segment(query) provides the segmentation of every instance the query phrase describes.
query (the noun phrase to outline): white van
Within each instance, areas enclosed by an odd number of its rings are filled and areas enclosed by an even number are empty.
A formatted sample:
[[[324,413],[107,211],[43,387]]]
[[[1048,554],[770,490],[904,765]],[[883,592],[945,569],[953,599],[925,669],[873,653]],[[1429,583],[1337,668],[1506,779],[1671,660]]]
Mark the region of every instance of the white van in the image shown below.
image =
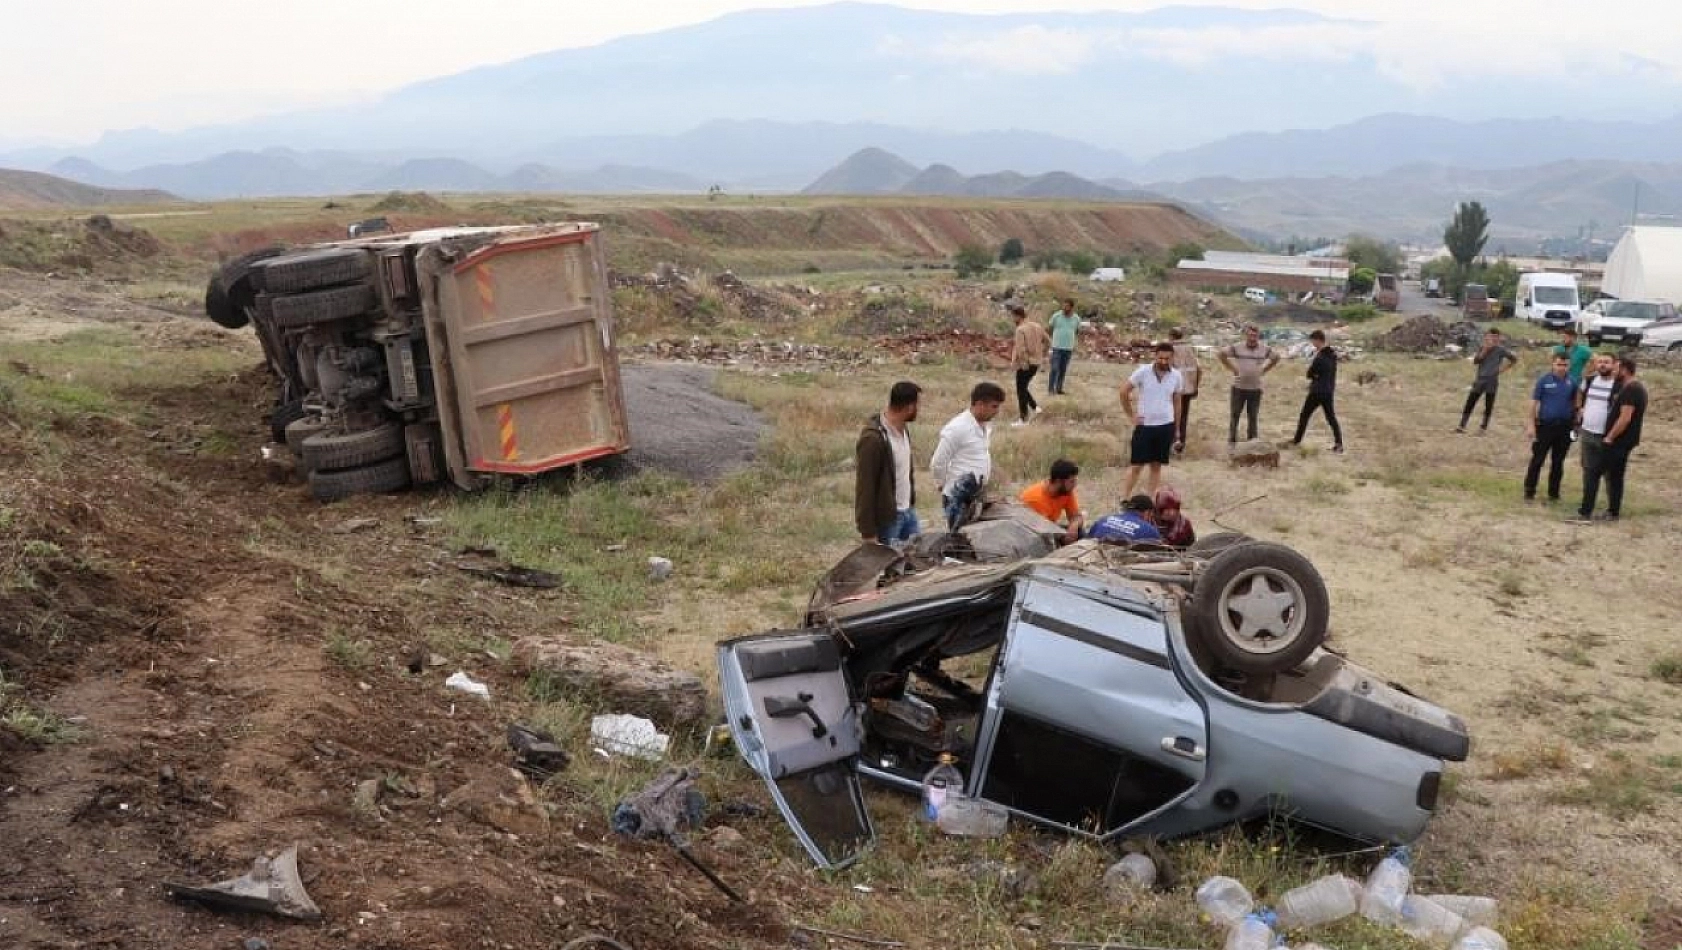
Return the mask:
[[[1091,272],[1088,279],[1094,282],[1118,282],[1125,281],[1126,277],[1125,269],[1120,267],[1099,267]]]
[[[1243,297],[1248,301],[1257,304],[1265,304],[1268,299],[1268,292],[1264,288],[1258,287],[1248,287],[1243,292]]]
[[[1581,311],[1577,282],[1575,275],[1547,272],[1520,274],[1515,296],[1515,315],[1522,320],[1541,323],[1550,329],[1560,329],[1576,326]]]

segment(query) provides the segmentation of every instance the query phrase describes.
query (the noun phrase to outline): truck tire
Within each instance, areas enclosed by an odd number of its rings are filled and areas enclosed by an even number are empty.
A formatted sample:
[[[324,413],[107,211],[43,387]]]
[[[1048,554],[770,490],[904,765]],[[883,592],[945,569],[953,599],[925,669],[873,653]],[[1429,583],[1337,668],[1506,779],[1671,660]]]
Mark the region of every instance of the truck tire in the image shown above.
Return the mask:
[[[265,309],[272,314],[274,325],[283,328],[305,327],[344,319],[367,313],[377,305],[377,294],[371,286],[364,283],[294,294],[268,295],[259,298],[259,309]]]
[[[295,419],[285,426],[284,440],[293,455],[301,460],[304,456],[303,445],[304,441],[324,431],[327,423],[322,418],[306,416]]]
[[[205,301],[205,313],[212,321],[227,329],[241,329],[250,322],[245,308],[250,304],[255,290],[252,285],[258,263],[283,253],[279,247],[268,247],[239,256],[222,265],[207,282]]]
[[[334,471],[359,468],[406,454],[402,426],[394,422],[388,422],[374,428],[341,434],[318,433],[303,439],[301,443],[303,465],[311,471]]]
[[[329,502],[339,500],[353,495],[394,491],[409,486],[410,478],[406,458],[398,457],[367,466],[336,471],[312,471],[307,475],[311,493],[318,501]]]
[[[1193,632],[1222,665],[1251,674],[1279,673],[1296,667],[1324,642],[1329,620],[1329,596],[1323,580],[1308,558],[1287,547],[1265,541],[1235,544],[1211,558],[1194,585],[1186,614]]]
[[[369,276],[369,256],[367,252],[346,248],[328,248],[320,250],[287,255],[270,260],[261,266],[258,277],[259,289],[273,294],[294,293],[362,281]]]
[[[271,410],[269,421],[271,441],[276,442],[282,442],[286,441],[288,430],[292,423],[304,417],[304,409],[302,401],[293,401],[278,404]]]

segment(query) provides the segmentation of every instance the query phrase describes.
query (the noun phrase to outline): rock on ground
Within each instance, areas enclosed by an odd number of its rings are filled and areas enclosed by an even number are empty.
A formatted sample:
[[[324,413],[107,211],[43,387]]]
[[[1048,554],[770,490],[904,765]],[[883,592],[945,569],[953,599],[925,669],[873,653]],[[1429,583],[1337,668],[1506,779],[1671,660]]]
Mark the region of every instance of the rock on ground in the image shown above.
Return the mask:
[[[549,829],[549,817],[522,774],[510,768],[498,767],[449,793],[442,802],[445,811],[458,811],[476,821],[505,832],[525,836],[538,836]]]
[[[1234,445],[1230,451],[1230,463],[1236,467],[1257,467],[1278,468],[1281,454],[1276,446],[1264,440],[1252,440]]]
[[[607,642],[576,643],[559,636],[535,636],[520,639],[513,645],[513,661],[527,673],[540,672],[547,674],[565,688],[586,696],[609,711],[641,715],[669,728],[680,728],[701,722],[707,714],[707,692],[697,674],[677,669],[647,653]]]

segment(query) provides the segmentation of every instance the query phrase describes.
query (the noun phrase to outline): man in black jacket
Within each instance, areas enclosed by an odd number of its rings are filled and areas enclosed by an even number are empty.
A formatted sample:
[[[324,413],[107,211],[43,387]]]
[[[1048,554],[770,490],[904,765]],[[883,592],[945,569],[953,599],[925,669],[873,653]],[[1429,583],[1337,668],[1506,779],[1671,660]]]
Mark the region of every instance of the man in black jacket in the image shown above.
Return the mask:
[[[900,381],[891,388],[887,410],[871,417],[860,432],[855,448],[856,487],[855,496],[855,523],[862,541],[890,545],[902,543],[917,535],[920,529],[915,509],[915,492],[908,424],[917,419],[920,387],[912,382]]]
[[[1315,345],[1316,351],[1306,374],[1309,381],[1309,390],[1302,408],[1292,446],[1300,445],[1315,409],[1322,409],[1334,438],[1333,452],[1341,454],[1344,450],[1340,427],[1334,410],[1334,395],[1336,382],[1337,360],[1336,353],[1327,343],[1324,331],[1314,330],[1309,336],[1310,341]]]

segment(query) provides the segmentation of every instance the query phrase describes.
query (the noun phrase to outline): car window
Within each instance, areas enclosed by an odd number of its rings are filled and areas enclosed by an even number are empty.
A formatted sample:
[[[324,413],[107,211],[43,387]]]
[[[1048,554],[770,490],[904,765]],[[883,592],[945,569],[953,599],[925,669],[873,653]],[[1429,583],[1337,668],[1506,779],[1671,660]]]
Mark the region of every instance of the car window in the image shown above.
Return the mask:
[[[1534,288],[1534,301],[1539,304],[1551,304],[1568,305],[1575,304],[1577,299],[1575,289],[1568,287],[1543,286]]]
[[[1608,316],[1626,319],[1653,320],[1662,315],[1659,304],[1652,303],[1629,301],[1616,301],[1609,305],[1605,311]]]

